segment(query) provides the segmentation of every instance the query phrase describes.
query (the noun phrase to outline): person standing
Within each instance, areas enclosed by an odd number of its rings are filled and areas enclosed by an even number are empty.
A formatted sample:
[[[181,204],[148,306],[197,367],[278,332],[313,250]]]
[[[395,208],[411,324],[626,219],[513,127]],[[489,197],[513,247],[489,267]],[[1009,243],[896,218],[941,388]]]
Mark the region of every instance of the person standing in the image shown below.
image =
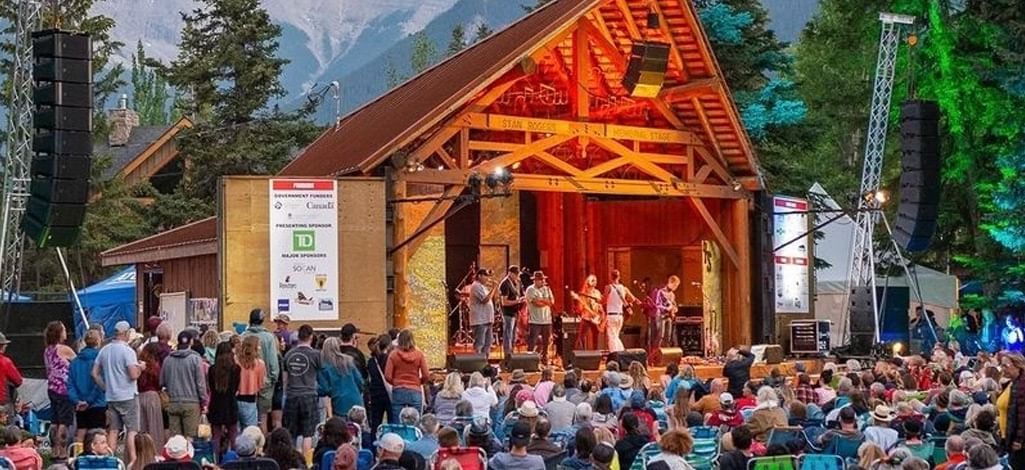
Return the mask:
[[[160,373],[161,369],[159,344],[154,342],[145,345],[138,354],[138,360],[146,365],[137,381],[140,416],[140,431],[151,436],[156,447],[162,448],[165,443],[165,429],[164,406],[160,395],[162,388],[160,382]]]
[[[286,350],[296,344],[297,340],[294,330],[289,330],[290,316],[284,313],[280,313],[274,317],[275,330],[273,333],[282,349]]]
[[[98,354],[102,337],[98,330],[87,330],[84,341],[85,346],[71,363],[69,367],[68,398],[75,407],[77,428],[76,442],[83,440],[87,429],[107,429],[106,408],[106,400],[103,390],[99,388],[91,376],[91,372]]]
[[[727,391],[734,397],[740,397],[743,393],[744,387],[750,380],[750,370],[754,361],[754,355],[744,346],[737,348],[733,348],[726,352],[726,363],[723,368],[723,376],[728,379]]]
[[[491,274],[489,270],[482,268],[477,270],[475,282],[471,285],[470,296],[470,322],[474,336],[474,349],[477,354],[489,355],[491,349],[494,318],[494,301],[499,291],[491,279]]]
[[[208,420],[211,426],[214,455],[219,462],[223,454],[232,445],[238,433],[239,411],[237,396],[241,379],[241,368],[236,362],[232,347],[230,342],[222,342],[216,347],[214,363],[208,370],[207,377],[211,394],[209,409],[207,415]],[[221,447],[222,439],[226,439],[227,446]]]
[[[0,332],[0,406],[6,408],[8,415],[14,415],[16,410],[14,409],[15,401],[15,391],[23,384],[23,378],[20,371],[14,363],[6,354],[6,350],[10,341],[5,338],[7,337]]]
[[[608,317],[607,324],[607,345],[610,352],[619,352],[625,349],[620,336],[621,331],[625,320],[624,315],[628,312],[632,305],[639,302],[630,289],[621,283],[621,274],[618,269],[614,269],[611,274],[611,281],[605,290],[605,310]]]
[[[659,343],[656,347],[667,346],[671,346],[675,344],[675,315],[678,310],[675,292],[680,283],[680,278],[675,275],[670,275],[667,279],[666,285],[657,291],[655,300],[655,304],[657,315],[658,326],[656,330]]]
[[[503,318],[503,357],[506,361],[511,357],[516,339],[516,329],[518,316],[525,302],[523,290],[520,279],[520,267],[513,265],[507,269],[507,274],[500,284],[499,289],[501,296],[501,307]]]
[[[92,371],[93,379],[105,392],[108,410],[107,441],[111,449],[116,449],[118,434],[124,427],[126,434],[127,466],[131,467],[135,459],[134,439],[140,427],[137,380],[147,365],[138,361],[136,353],[127,343],[131,326],[127,321],[118,321],[114,328],[114,339],[100,350]]]
[[[533,284],[527,288],[525,296],[527,301],[527,306],[529,317],[528,351],[535,351],[538,335],[541,339],[539,353],[542,364],[548,364],[548,354],[552,332],[552,308],[554,304],[554,296],[546,281],[546,276],[541,270],[533,271]]]
[[[280,365],[278,358],[279,342],[275,336],[263,327],[265,316],[261,309],[257,308],[250,311],[249,326],[243,337],[250,336],[257,336],[260,341],[260,350],[266,371],[266,377],[257,399],[257,411],[261,430],[267,433],[267,416],[271,411],[275,384],[279,381]]]
[[[997,401],[999,407],[1005,399],[1007,404],[1006,423],[1006,431],[1004,435],[1004,448],[1008,450],[1009,463],[1012,469],[1017,470],[1025,469],[1025,358],[1020,353],[1014,352],[1003,355],[1002,364],[1002,374],[1011,380],[1004,394],[1008,394],[1008,398]]]
[[[599,349],[599,334],[604,330],[605,319],[600,292],[597,288],[597,277],[592,274],[587,276],[579,292],[573,294],[573,298],[577,301],[580,314],[580,318],[578,344],[581,349],[588,350],[594,350]]]
[[[357,345],[358,339],[358,329],[353,323],[347,323],[340,329],[340,351],[345,354],[351,357],[364,382],[368,381],[368,371],[367,358],[359,349]]]
[[[52,415],[50,433],[50,437],[53,448],[53,458],[58,461],[67,459],[66,434],[74,422],[74,407],[68,396],[68,378],[70,361],[74,359],[76,355],[74,351],[64,343],[67,339],[67,332],[65,326],[60,321],[52,321],[46,327],[44,337],[46,344],[43,354],[47,377],[47,393],[51,405]]]
[[[318,375],[318,387],[320,395],[330,397],[330,406],[327,411],[327,416],[347,416],[349,410],[355,406],[364,406],[362,391],[364,387],[364,380],[355,360],[341,349],[341,340],[337,338],[327,338],[322,346],[321,357],[321,368]]]
[[[384,421],[384,416],[390,413],[391,402],[389,389],[384,374],[391,344],[391,337],[387,334],[381,334],[369,342],[370,358],[368,362],[369,380],[368,392],[369,404],[369,422],[371,429],[377,429]]]
[[[254,335],[247,337],[242,341],[238,358],[238,362],[241,367],[240,381],[237,399],[237,405],[239,413],[239,421],[242,429],[259,424],[257,403],[259,394],[266,379],[266,367],[260,353],[260,338]]]
[[[207,395],[206,378],[204,373],[202,356],[192,348],[195,336],[189,329],[178,334],[178,350],[170,354],[164,361],[160,369],[160,384],[166,390],[169,400],[166,406],[169,422],[169,435],[181,435],[193,439],[198,436],[198,428],[200,415],[205,412],[204,399]]]
[[[314,332],[310,325],[304,324],[298,330],[298,343],[284,355],[285,382],[284,425],[295,439],[302,435],[302,453],[303,457],[312,455],[312,439],[319,421],[317,377],[321,368],[321,354],[312,348],[311,344]]]
[[[429,381],[429,372],[424,354],[416,348],[411,330],[405,329],[398,334],[398,347],[389,354],[385,370],[385,379],[392,385],[391,406],[389,414],[389,419],[392,424],[398,424],[401,410],[407,407],[411,407],[418,411],[422,411],[424,397],[423,386]]]

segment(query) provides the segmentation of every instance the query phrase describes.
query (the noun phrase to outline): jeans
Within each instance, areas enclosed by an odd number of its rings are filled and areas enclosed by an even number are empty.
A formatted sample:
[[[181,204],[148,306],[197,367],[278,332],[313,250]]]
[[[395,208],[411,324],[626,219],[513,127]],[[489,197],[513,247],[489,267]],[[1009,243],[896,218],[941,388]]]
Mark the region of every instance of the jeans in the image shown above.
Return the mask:
[[[473,325],[472,327],[474,338],[474,351],[478,354],[488,355],[490,352],[492,344],[492,323],[485,323],[487,324]]]
[[[406,407],[411,407],[422,412],[423,395],[422,391],[405,388],[394,388],[392,392],[391,403],[391,409],[389,415],[389,422],[392,424],[399,424],[399,418],[402,409]]]
[[[670,316],[660,320],[660,327],[662,339],[660,345],[666,347],[670,347],[674,346],[676,342],[675,337],[675,317]]]
[[[246,401],[237,401],[239,413],[239,420],[241,429],[244,429],[249,426],[258,426],[258,409],[255,401],[250,402]]]
[[[539,355],[542,363],[547,363],[549,346],[551,343],[552,324],[529,324],[528,351],[534,351],[538,336],[541,336],[540,348]]]
[[[513,352],[516,336],[517,316],[511,316],[503,315],[503,348],[504,358],[506,359],[510,358]]]

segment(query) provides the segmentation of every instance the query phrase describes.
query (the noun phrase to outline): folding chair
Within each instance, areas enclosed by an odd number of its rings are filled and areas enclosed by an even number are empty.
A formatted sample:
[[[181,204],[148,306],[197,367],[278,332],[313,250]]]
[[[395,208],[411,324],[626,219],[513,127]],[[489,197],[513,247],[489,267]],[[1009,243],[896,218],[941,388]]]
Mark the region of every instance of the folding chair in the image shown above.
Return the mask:
[[[777,427],[772,429],[771,428],[766,444],[766,448],[777,444],[787,446],[787,444],[795,440],[806,441],[807,439],[801,427]]]
[[[836,455],[820,454],[805,454],[798,457],[798,464],[799,470],[844,470],[846,466],[843,458]]]
[[[745,408],[747,409],[740,410],[740,412],[744,420],[744,422],[750,422],[751,417],[752,417],[755,410],[754,408]]]
[[[0,468],[7,470],[16,470],[16,467],[13,461],[7,457],[0,456]]]
[[[357,470],[370,470],[374,466],[375,462],[375,457],[373,453],[370,449],[359,449],[357,456]]]
[[[68,457],[73,459],[77,457],[84,452],[84,446],[82,442],[75,442],[68,445],[67,449],[67,453]]]
[[[834,436],[831,440],[829,444],[823,452],[825,454],[830,454],[839,456],[844,459],[858,459],[858,450],[863,440],[854,439],[841,436]]]
[[[274,459],[260,457],[262,458],[248,458],[232,461],[221,466],[222,470],[281,470]]]
[[[719,437],[719,429],[715,427],[709,426],[698,426],[690,428],[691,435],[695,439],[715,439]]]
[[[931,442],[925,441],[919,444],[910,445],[906,443],[903,444],[911,453],[914,456],[930,462],[934,457],[935,445]],[[944,454],[945,456],[945,449]]]
[[[928,439],[933,444],[932,465],[939,465],[946,462],[948,458],[945,448],[947,437],[943,436],[939,436]]]
[[[376,439],[380,439],[385,433],[393,433],[399,435],[405,442],[414,442],[418,440],[422,437],[422,432],[419,428],[410,425],[396,424],[381,424],[378,429],[376,436]]]
[[[545,465],[546,470],[556,470],[559,465],[567,458],[568,453],[564,449],[564,451],[544,459]]]
[[[144,470],[202,470],[202,468],[198,462],[190,460],[186,462],[160,462],[147,464],[144,468]]]
[[[100,456],[84,455],[75,459],[73,464],[74,470],[125,470],[125,464],[118,458],[110,456]]]
[[[819,426],[815,426],[811,427],[804,427],[804,434],[808,444],[809,448],[817,452],[822,451],[821,447],[818,443],[818,438],[822,436],[827,430],[823,427]]]
[[[657,442],[650,442],[642,447],[630,468],[630,470],[641,470],[645,469],[649,460],[661,452],[661,448]]]
[[[783,456],[763,457],[758,457],[750,459],[748,463],[748,470],[796,470],[795,468],[794,457],[790,455],[781,455]]]
[[[333,463],[336,455],[336,451],[326,451],[322,456],[319,463],[319,470],[329,470],[333,467]]]
[[[695,438],[691,453],[686,456],[686,460],[696,470],[713,470],[716,466],[719,456],[720,450],[717,438]]]
[[[487,466],[487,458],[482,448],[473,447],[458,447],[456,448],[443,448],[439,449],[436,455],[434,466],[435,470],[440,470],[442,463],[449,459],[455,459],[461,466],[462,470],[486,470]]]

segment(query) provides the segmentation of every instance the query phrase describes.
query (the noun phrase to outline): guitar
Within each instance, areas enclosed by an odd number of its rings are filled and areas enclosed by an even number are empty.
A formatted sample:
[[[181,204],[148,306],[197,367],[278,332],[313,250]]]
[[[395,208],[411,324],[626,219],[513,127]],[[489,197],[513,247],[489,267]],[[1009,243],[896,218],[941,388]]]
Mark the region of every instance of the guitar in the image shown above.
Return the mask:
[[[605,331],[606,320],[601,302],[601,297],[588,294],[576,292],[568,289],[571,297],[578,305],[581,319],[591,323],[598,327],[599,331]],[[594,302],[595,306],[592,308],[588,301]]]

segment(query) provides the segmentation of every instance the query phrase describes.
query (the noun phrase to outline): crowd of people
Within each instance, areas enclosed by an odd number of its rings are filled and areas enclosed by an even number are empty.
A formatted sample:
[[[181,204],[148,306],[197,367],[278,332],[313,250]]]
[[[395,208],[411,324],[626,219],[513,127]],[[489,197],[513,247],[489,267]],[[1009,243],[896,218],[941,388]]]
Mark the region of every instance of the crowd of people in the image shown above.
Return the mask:
[[[136,335],[127,323],[119,322],[108,340],[99,328],[88,329],[78,349],[67,346],[67,332],[59,321],[47,326],[44,355],[51,412],[48,461],[77,468],[90,459],[117,455],[132,470],[163,461],[241,468],[248,462],[272,462],[279,468],[416,470],[428,468],[563,469],[630,469],[638,461],[653,470],[686,470],[694,468],[746,469],[750,460],[765,456],[837,455],[849,469],[1025,469],[1025,356],[1011,352],[966,356],[941,344],[929,354],[889,358],[866,364],[858,361],[826,362],[819,375],[806,374],[798,361],[796,374],[784,375],[777,368],[762,380],[749,377],[754,358],[746,348],[728,350],[721,378],[701,380],[690,365],[670,364],[659,379],[652,379],[644,363],[606,363],[594,382],[570,367],[558,381],[551,367],[542,369],[539,380],[531,384],[521,369],[502,378],[492,366],[470,374],[432,374],[409,329],[368,338],[369,356],[360,351],[357,327],[345,324],[337,337],[318,336],[308,324],[292,330],[288,316],[274,317],[275,328],[265,328],[265,313],[254,309],[244,333],[186,330],[174,334],[170,325],[154,320],[146,324],[149,336]],[[17,469],[42,469],[35,436],[15,426],[0,428],[0,457],[9,459]],[[18,370],[2,352],[6,341],[0,337],[0,374]],[[713,452],[699,455],[698,447],[711,440]]]

